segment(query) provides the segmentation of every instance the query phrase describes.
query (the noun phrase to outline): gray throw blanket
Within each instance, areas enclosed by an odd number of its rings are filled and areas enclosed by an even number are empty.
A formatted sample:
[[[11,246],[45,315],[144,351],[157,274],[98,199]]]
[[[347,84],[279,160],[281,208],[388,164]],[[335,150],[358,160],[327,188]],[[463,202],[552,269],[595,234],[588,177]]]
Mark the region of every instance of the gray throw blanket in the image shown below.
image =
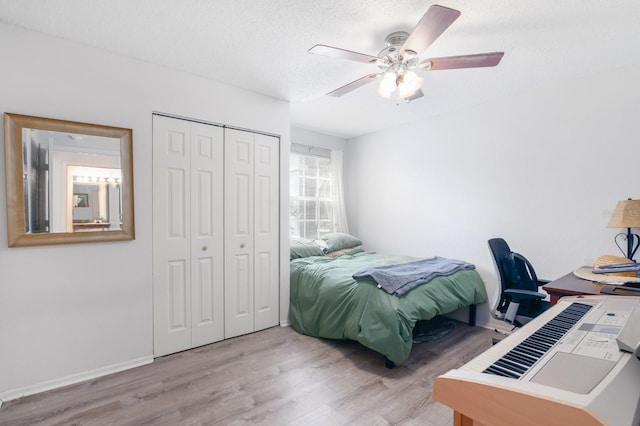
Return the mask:
[[[419,260],[407,263],[372,267],[363,269],[352,275],[355,280],[371,279],[378,283],[378,287],[390,294],[401,296],[417,286],[427,283],[433,279],[440,276],[449,276],[458,271],[465,270],[475,269],[475,266],[463,261],[452,259],[448,259],[436,256],[432,258]]]

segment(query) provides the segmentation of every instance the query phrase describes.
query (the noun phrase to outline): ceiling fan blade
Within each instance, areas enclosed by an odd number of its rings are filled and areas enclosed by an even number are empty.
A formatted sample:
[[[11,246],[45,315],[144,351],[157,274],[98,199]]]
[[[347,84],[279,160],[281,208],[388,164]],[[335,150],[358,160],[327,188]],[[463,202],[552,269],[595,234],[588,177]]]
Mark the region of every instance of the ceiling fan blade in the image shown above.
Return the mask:
[[[420,98],[424,96],[424,94],[421,89],[418,89],[415,93],[405,99],[405,101],[409,102]]]
[[[369,74],[343,86],[331,92],[327,93],[327,96],[335,97],[339,97],[356,89],[377,79],[380,74]]]
[[[321,55],[335,57],[335,58],[351,60],[359,62],[367,63],[374,62],[378,59],[378,57],[356,52],[334,47],[318,44],[308,50],[308,52]]]
[[[490,67],[498,65],[504,54],[504,52],[493,52],[491,53],[487,53],[466,55],[446,57],[426,59],[421,62],[418,67],[428,70],[443,70],[452,69],[471,68]]]
[[[419,54],[427,49],[454,21],[460,16],[461,12],[456,10],[437,5],[432,5],[418,23],[414,30],[409,36],[402,47],[401,51],[411,51],[415,54]]]

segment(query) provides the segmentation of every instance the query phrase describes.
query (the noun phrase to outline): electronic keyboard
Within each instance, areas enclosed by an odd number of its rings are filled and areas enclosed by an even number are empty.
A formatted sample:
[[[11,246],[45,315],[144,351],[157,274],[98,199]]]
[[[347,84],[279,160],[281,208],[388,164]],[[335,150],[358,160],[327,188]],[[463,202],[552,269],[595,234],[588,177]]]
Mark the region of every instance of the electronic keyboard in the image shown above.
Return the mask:
[[[640,361],[636,354],[619,350],[618,336],[628,336],[623,348],[640,351],[640,297],[590,296],[563,298],[555,305],[468,363],[437,378],[434,387],[434,399],[453,407],[455,424],[517,425],[640,425]]]

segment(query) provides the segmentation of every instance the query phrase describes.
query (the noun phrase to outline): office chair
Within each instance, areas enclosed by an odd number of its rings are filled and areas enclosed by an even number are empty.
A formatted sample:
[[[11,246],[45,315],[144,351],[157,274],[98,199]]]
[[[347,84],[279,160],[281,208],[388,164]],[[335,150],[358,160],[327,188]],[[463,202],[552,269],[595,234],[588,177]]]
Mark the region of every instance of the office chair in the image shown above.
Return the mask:
[[[538,279],[530,262],[522,255],[512,252],[505,240],[501,238],[493,238],[488,241],[489,246],[495,262],[500,279],[501,289],[500,299],[494,311],[499,313],[499,318],[519,327],[523,324],[516,320],[516,316],[526,317],[532,319],[549,308],[549,302],[542,300],[547,296],[537,291],[539,287],[550,281]]]

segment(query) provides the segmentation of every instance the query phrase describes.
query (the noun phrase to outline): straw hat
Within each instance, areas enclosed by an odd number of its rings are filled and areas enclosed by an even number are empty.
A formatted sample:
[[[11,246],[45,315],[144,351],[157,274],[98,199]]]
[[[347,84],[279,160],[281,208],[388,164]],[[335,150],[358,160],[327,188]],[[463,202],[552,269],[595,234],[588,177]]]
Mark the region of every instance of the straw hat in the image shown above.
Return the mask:
[[[594,270],[602,266],[618,264],[633,263],[629,258],[613,255],[602,255],[596,259],[594,265]],[[625,272],[607,273],[607,275],[619,276],[628,277],[637,277],[635,270],[630,272]]]

